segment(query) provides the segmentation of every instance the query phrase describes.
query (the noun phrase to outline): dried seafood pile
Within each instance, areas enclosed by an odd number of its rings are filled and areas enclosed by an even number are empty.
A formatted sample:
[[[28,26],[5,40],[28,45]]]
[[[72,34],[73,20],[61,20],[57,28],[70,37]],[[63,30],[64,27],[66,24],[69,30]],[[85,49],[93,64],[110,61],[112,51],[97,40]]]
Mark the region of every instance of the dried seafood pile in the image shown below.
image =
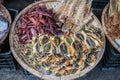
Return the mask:
[[[116,41],[118,41],[116,42],[120,44],[120,0],[110,0],[109,8],[107,18],[105,20],[107,30],[108,34],[112,39],[112,40]]]
[[[64,75],[75,74],[80,74],[80,73],[87,65],[90,66],[94,66],[95,63],[97,59],[97,55],[101,50],[101,46],[103,46],[104,39],[103,38],[103,34],[99,28],[91,24],[90,23],[94,20],[92,15],[89,11],[88,3],[92,1],[87,2],[86,0],[63,0],[53,9],[47,9],[45,5],[35,7],[29,10],[21,16],[16,26],[18,27],[17,31],[15,34],[19,39],[20,44],[25,46],[25,49],[22,55],[24,56],[26,61],[33,67],[37,70],[44,74],[60,76]]]

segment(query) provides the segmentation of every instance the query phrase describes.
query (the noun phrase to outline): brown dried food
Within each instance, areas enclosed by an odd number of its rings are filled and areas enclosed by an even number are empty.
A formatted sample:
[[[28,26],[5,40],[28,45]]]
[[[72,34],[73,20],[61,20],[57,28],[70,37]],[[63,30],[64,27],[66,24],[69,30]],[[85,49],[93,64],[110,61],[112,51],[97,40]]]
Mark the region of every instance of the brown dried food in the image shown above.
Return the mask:
[[[107,14],[108,16],[107,15],[105,21],[106,25],[107,33],[111,38],[111,39],[115,41],[116,39],[120,39],[120,7],[119,9],[120,5],[120,0],[110,0],[108,12]]]
[[[32,36],[36,36],[40,33],[42,34],[46,34],[54,36],[57,36],[62,34],[62,32],[60,28],[57,24],[55,20],[54,21],[53,13],[53,9],[47,9],[45,5],[41,5],[43,6],[36,7],[31,9],[21,16],[20,21],[18,21],[18,30],[17,35],[18,33],[20,43],[23,43],[24,44],[28,42],[26,41],[32,38]]]
[[[114,13],[116,14],[110,17],[108,16],[105,22],[106,24],[107,31],[109,36],[114,40],[116,39],[120,39],[120,14],[118,13]]]
[[[113,25],[117,25],[120,24],[120,14],[119,13],[115,13],[113,17],[112,18],[112,23]]]

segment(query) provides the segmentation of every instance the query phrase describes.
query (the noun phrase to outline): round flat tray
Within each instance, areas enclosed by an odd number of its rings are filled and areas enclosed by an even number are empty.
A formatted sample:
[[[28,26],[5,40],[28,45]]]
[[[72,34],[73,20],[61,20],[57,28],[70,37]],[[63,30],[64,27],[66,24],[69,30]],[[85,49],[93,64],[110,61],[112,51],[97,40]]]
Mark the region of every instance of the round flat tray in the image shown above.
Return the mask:
[[[102,16],[102,23],[104,32],[106,36],[114,48],[119,52],[120,52],[120,47],[114,42],[116,41],[113,41],[111,37],[108,35],[105,23],[105,18],[107,17],[107,13],[109,6],[109,4],[107,4],[103,11]]]
[[[93,69],[98,63],[101,59],[103,55],[105,47],[105,35],[103,33],[104,37],[104,46],[102,47],[101,48],[101,52],[98,53],[97,57],[98,57],[96,61],[94,66],[89,66],[82,70],[81,74],[77,75],[73,75],[73,74],[65,76],[58,77],[56,76],[49,75],[45,75],[41,73],[33,68],[31,67],[33,66],[29,66],[29,63],[28,65],[22,57],[24,57],[22,56],[20,51],[25,48],[22,48],[22,46],[18,46],[19,44],[16,45],[14,40],[13,39],[14,34],[16,25],[18,23],[16,23],[19,19],[21,15],[25,13],[25,12],[31,8],[32,8],[39,5],[46,3],[47,7],[52,8],[56,6],[59,2],[57,2],[47,1],[47,3],[43,1],[38,1],[40,2],[36,2],[32,4],[27,7],[22,11],[20,13],[15,19],[12,25],[12,27],[10,32],[10,36],[9,38],[11,49],[15,58],[22,67],[31,73],[41,78],[49,80],[67,80],[74,79],[80,77],[84,75]],[[97,28],[98,26],[101,30],[102,32],[102,27],[99,21],[95,16],[96,15],[93,15],[94,21],[91,23],[94,24]],[[20,48],[21,48],[21,50],[17,49]]]

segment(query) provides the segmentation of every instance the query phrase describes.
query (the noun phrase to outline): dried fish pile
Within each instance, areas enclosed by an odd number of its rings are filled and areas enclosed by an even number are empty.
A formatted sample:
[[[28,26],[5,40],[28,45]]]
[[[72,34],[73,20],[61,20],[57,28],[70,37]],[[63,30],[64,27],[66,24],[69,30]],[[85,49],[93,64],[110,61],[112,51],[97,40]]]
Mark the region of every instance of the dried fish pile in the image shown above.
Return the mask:
[[[109,9],[107,14],[108,14],[105,20],[107,30],[108,34],[112,39],[112,40],[117,41],[118,44],[120,44],[120,0],[110,0]]]
[[[25,49],[22,55],[25,57],[25,61],[35,69],[40,72],[47,75],[51,75],[60,76],[74,74],[80,74],[82,70],[88,66],[94,66],[95,63],[97,59],[97,55],[101,50],[101,46],[103,46],[104,38],[103,34],[100,28],[99,28],[94,25],[90,24],[94,21],[92,13],[89,13],[88,1],[92,2],[90,1],[92,0],[61,0],[60,4],[59,4],[53,9],[47,9],[44,5],[35,7],[27,12],[23,14],[22,15],[18,21],[16,26],[18,27],[17,31],[14,36],[18,35],[17,36],[21,45],[24,45]],[[42,10],[39,9],[43,8],[42,9]]]

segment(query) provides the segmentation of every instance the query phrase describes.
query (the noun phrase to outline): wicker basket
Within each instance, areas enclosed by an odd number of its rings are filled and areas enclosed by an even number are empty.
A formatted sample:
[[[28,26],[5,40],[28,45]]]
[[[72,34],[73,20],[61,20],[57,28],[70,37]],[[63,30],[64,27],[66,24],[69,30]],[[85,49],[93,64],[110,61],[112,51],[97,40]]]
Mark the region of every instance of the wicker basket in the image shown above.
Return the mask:
[[[22,56],[22,52],[24,52],[24,47],[19,44],[18,44],[17,40],[18,42],[17,38],[16,40],[13,39],[15,32],[16,28],[15,30],[17,22],[22,14],[24,14],[27,10],[36,6],[38,6],[42,4],[46,3],[46,6],[50,8],[52,8],[56,6],[59,2],[55,2],[49,1],[45,2],[43,1],[39,1],[37,2],[36,2],[32,4],[27,7],[22,11],[20,13],[15,19],[13,23],[11,28],[9,40],[10,42],[11,49],[15,58],[22,67],[31,73],[41,78],[49,80],[67,80],[74,79],[80,77],[84,75],[93,69],[98,63],[101,59],[103,55],[105,47],[105,36],[104,39],[104,45],[101,49],[101,53],[100,51],[97,56],[98,58],[96,61],[95,65],[93,66],[89,66],[87,67],[83,70],[82,70],[81,74],[77,75],[73,75],[73,74],[65,76],[58,77],[50,75],[45,75],[36,70],[26,62],[26,59],[25,61],[23,54]],[[91,23],[94,24],[101,29],[102,32],[102,28],[100,23],[96,17],[94,16],[96,15],[93,15],[94,21]]]
[[[103,11],[102,16],[102,21],[103,29],[105,33],[106,36],[114,48],[119,52],[120,52],[120,47],[118,47],[118,46],[112,39],[108,34],[106,29],[105,20],[107,16],[107,12],[109,8],[109,4],[107,4]]]
[[[10,14],[6,8],[1,4],[0,5],[0,11],[1,11],[3,16],[7,19],[9,23],[8,32],[6,32],[6,33],[2,39],[1,39],[0,43],[1,43],[5,40],[8,35],[10,29],[11,23],[11,18]]]

